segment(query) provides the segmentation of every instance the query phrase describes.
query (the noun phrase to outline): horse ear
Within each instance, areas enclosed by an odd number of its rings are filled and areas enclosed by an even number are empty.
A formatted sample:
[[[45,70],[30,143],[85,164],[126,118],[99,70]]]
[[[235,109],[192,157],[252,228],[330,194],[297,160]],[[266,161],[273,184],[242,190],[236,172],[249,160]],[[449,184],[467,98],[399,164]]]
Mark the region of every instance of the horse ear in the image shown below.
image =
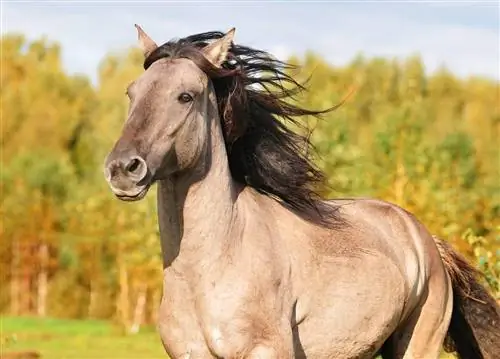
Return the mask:
[[[147,57],[158,47],[156,43],[149,37],[139,25],[135,24],[134,26],[135,26],[138,32],[138,35],[139,45],[144,54],[145,57]]]
[[[223,62],[225,61],[233,40],[235,32],[235,28],[231,28],[223,37],[217,40],[203,48],[203,52],[206,58],[211,62],[217,67],[220,67]]]

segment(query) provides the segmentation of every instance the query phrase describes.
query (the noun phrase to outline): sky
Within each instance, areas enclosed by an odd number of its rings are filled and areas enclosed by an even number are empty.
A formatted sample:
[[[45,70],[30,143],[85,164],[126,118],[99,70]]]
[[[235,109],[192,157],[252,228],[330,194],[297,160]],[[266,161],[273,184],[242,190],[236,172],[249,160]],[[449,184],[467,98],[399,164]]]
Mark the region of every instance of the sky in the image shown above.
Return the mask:
[[[86,73],[95,83],[99,64],[107,53],[124,50],[136,45],[137,34],[133,24],[138,23],[159,45],[169,40],[199,32],[216,30],[226,31],[232,27],[236,28],[235,42],[265,50],[282,59],[294,54],[300,56],[310,49],[335,65],[345,65],[361,52],[368,57],[379,56],[404,58],[416,54],[420,55],[429,73],[444,65],[459,76],[481,75],[500,80],[500,10],[498,1],[357,1],[130,1],[99,1],[95,0],[77,1],[43,1],[1,0],[1,33],[21,32],[30,40],[46,36],[49,40],[58,42],[62,45],[64,67],[71,73]]]

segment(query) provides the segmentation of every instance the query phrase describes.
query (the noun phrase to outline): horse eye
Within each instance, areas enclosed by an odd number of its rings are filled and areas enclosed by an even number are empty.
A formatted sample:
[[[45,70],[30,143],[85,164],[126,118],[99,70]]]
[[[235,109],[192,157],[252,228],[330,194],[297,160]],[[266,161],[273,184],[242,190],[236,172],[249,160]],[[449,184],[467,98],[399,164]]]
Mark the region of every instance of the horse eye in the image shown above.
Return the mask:
[[[193,101],[193,97],[189,94],[184,92],[185,93],[181,93],[178,98],[179,102],[183,103],[187,103]]]

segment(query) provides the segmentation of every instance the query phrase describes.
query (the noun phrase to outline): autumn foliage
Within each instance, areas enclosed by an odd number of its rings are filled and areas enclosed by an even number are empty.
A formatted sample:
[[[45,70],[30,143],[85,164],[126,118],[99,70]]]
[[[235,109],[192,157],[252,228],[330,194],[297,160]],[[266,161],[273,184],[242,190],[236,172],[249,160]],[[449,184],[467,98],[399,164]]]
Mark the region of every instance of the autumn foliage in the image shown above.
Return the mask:
[[[93,86],[87,77],[67,74],[62,67],[60,45],[42,39],[30,43],[21,35],[9,34],[2,37],[1,142],[0,307],[1,313],[82,318],[112,318],[134,332],[141,323],[154,321],[162,290],[162,266],[156,221],[155,196],[151,193],[144,201],[128,204],[116,200],[106,185],[102,172],[104,157],[119,134],[127,112],[127,99],[124,93],[127,84],[142,72],[142,55],[135,49],[107,56],[100,64],[98,85]],[[331,188],[324,196],[374,196],[397,203],[415,214],[433,233],[445,238],[483,272],[494,294],[499,298],[500,186],[500,83],[484,78],[459,79],[444,68],[429,76],[418,56],[400,60],[356,57],[348,66],[334,67],[311,52],[290,61],[301,66],[296,78],[305,81],[309,76],[308,89],[297,100],[313,109],[332,107],[353,87],[354,92],[344,105],[321,120],[305,118],[314,129],[312,140],[319,152],[318,164],[327,172]]]

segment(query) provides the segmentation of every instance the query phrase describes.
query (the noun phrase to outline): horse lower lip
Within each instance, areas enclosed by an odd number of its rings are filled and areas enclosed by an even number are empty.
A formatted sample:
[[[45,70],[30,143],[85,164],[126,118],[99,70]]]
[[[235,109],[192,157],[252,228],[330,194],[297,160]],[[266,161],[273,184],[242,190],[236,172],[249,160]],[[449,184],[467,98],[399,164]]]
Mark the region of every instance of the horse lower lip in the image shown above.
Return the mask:
[[[121,195],[123,194],[118,195],[118,194],[116,195],[119,199],[124,200],[130,200],[130,201],[139,199],[143,197],[146,193],[148,189],[148,187],[145,188],[136,194],[134,195]]]

